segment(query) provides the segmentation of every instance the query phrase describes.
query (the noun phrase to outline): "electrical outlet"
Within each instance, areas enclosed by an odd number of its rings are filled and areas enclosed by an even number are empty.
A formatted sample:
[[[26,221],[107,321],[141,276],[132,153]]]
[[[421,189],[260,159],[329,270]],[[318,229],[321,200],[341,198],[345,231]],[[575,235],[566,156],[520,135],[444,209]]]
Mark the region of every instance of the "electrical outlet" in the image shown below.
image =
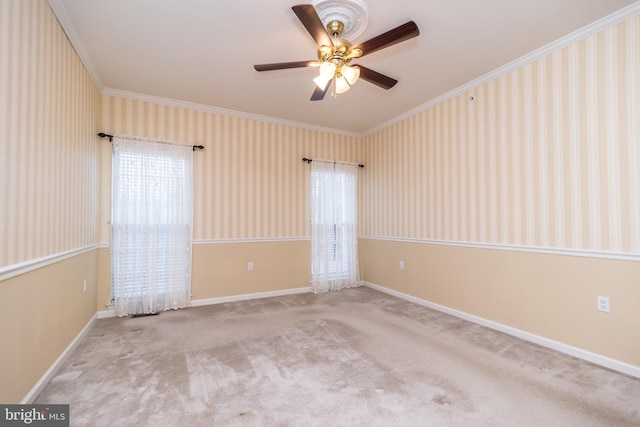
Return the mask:
[[[400,261],[399,263],[399,267],[402,271],[404,268],[404,261]]]
[[[247,267],[249,271],[252,271],[254,266],[253,267],[253,262],[248,262],[248,267]]]
[[[86,294],[87,290],[87,279],[84,279],[83,286],[83,292],[85,292]]]
[[[597,296],[598,311],[606,312],[610,312],[610,302],[608,297]]]

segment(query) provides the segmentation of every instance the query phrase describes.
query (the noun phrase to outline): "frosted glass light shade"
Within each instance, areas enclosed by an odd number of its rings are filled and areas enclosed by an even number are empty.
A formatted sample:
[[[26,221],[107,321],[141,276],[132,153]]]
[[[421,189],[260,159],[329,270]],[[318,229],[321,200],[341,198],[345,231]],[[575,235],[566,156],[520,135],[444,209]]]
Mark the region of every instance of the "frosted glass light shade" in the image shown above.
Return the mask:
[[[325,90],[329,81],[334,77],[332,76],[319,75],[313,79],[314,83],[318,86],[319,89]]]
[[[334,77],[336,69],[337,68],[335,64],[331,62],[324,62],[319,69],[319,76],[313,79],[314,83],[321,89],[324,90],[327,86],[328,82]]]
[[[325,62],[320,66],[319,71],[320,75],[332,77],[334,76],[337,66],[332,62]]]
[[[349,90],[350,86],[346,79],[342,76],[338,78],[336,78],[336,92],[337,94],[341,94]]]
[[[344,65],[340,68],[340,72],[344,77],[350,86],[356,83],[359,78],[360,72],[360,71],[359,67],[355,67]]]

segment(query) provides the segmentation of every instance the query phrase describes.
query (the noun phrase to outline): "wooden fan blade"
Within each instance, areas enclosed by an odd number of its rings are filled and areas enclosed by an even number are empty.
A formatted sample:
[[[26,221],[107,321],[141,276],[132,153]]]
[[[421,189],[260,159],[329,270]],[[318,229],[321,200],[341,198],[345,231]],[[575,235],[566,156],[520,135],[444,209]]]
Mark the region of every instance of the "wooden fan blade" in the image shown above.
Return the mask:
[[[322,89],[317,86],[316,86],[312,95],[310,99],[312,101],[318,101],[323,99],[333,80],[329,80],[325,88],[323,89]]]
[[[360,78],[387,90],[393,87],[399,82],[392,78],[360,65],[353,65],[360,68]]]
[[[366,55],[401,42],[415,37],[419,35],[419,30],[415,22],[411,21],[406,23],[353,47],[362,49],[362,56]]]
[[[257,64],[253,66],[256,71],[268,71],[285,69],[296,68],[308,67],[310,63],[317,62],[315,61],[298,61],[294,62],[277,63],[265,64]]]
[[[297,5],[292,7],[292,9],[311,36],[315,41],[319,47],[324,45],[332,47],[333,44],[329,35],[324,25],[320,19],[313,5],[308,4],[304,5]]]

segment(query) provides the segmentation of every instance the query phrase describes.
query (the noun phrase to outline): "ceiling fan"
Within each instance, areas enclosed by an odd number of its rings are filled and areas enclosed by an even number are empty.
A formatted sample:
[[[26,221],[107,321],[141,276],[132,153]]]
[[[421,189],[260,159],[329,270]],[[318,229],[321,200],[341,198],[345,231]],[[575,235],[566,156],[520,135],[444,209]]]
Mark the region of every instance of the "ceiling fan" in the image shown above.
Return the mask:
[[[319,67],[320,74],[313,79],[316,87],[311,97],[312,101],[322,100],[332,83],[335,82],[334,89],[336,94],[344,93],[360,78],[387,90],[393,87],[398,81],[392,78],[360,65],[350,65],[352,60],[415,37],[419,35],[419,30],[415,22],[410,21],[364,42],[354,46],[348,41],[340,37],[344,30],[344,24],[337,20],[333,20],[325,27],[313,5],[293,5],[292,9],[318,46],[317,56],[318,60],[263,64],[253,65],[256,71],[267,71],[306,67]]]

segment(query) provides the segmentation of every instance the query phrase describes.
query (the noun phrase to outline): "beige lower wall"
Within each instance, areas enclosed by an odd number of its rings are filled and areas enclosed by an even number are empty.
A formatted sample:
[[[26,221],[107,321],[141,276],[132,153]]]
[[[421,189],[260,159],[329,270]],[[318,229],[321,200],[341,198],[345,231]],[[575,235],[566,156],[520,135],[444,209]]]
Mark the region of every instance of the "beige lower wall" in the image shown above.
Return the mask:
[[[197,300],[292,289],[309,286],[310,268],[310,248],[308,240],[285,240],[279,241],[194,244],[192,255],[192,300]],[[110,291],[110,256],[108,248],[100,248],[98,257],[99,271],[99,284],[97,296],[97,311],[104,311],[111,298]],[[253,271],[247,270],[248,262],[253,262]]]
[[[572,346],[640,367],[640,341],[636,338],[640,325],[640,262],[624,261],[368,239],[359,239],[360,267],[363,280]],[[15,403],[23,399],[97,311],[103,311],[110,298],[110,257],[108,248],[100,248],[4,281],[0,282],[0,364],[2,368],[0,386],[0,402]],[[309,241],[284,241],[199,244],[193,246],[192,298],[196,300],[299,288],[309,285]],[[596,311],[596,298],[600,294],[611,298],[611,314]],[[254,271],[247,271],[247,262],[254,262]],[[87,293],[83,292],[83,281],[86,277],[88,285]],[[399,269],[401,259],[406,267]]]
[[[295,240],[293,241],[277,241],[242,243],[197,244],[193,246],[192,265],[192,299],[196,300],[299,288],[309,286],[310,270],[310,243],[305,240]],[[253,271],[247,269],[248,262],[253,262]]]
[[[0,394],[0,403],[18,403],[24,399],[56,360],[73,341],[96,313],[95,306],[97,283],[97,251],[93,250],[79,255],[0,282]],[[83,280],[87,278],[87,292],[83,290]]]
[[[371,239],[360,239],[359,244],[361,272],[363,280],[444,306],[623,362],[640,367],[640,341],[637,336],[640,329],[640,262],[498,250]],[[610,297],[611,313],[597,311],[597,295]],[[404,270],[399,269],[399,261],[404,261]]]

